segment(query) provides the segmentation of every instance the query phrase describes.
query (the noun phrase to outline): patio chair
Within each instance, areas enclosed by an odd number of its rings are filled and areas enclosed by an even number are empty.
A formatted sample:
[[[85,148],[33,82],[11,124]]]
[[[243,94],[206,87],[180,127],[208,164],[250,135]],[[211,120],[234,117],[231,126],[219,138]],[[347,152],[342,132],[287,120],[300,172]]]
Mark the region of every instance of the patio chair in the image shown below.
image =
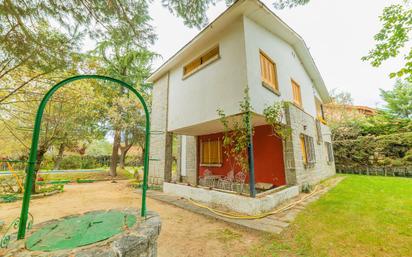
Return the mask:
[[[236,189],[239,189],[235,191],[239,192],[237,193],[242,193],[243,191],[246,178],[246,174],[243,172],[239,172],[235,175],[234,182],[235,180]]]
[[[227,174],[227,175],[223,177],[218,180],[218,188],[225,190],[229,190],[233,191],[234,174],[234,170],[230,170]]]
[[[213,179],[210,178],[213,176],[212,170],[211,172],[209,169],[206,169],[204,172],[203,176],[199,179],[199,181],[200,185],[208,187],[212,187],[214,186],[213,183]]]

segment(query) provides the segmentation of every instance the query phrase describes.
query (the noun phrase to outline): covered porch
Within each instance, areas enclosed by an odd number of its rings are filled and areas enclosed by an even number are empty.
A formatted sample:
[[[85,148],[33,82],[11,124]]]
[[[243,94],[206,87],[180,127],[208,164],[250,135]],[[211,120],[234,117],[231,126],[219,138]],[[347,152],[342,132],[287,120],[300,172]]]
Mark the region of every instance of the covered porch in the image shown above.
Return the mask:
[[[169,182],[186,186],[201,188],[208,190],[254,197],[286,188],[287,180],[285,173],[284,146],[282,140],[274,134],[271,126],[266,123],[264,117],[254,114],[252,120],[254,131],[252,145],[253,168],[248,171],[244,171],[236,162],[233,156],[230,156],[228,149],[223,145],[224,129],[220,120],[215,120],[189,127],[173,131],[173,134],[177,135],[177,146],[174,153],[177,162],[176,169]],[[239,119],[233,115],[232,120]],[[163,188],[168,188],[165,184]],[[253,188],[255,191],[252,195]],[[251,177],[254,178],[252,182]]]

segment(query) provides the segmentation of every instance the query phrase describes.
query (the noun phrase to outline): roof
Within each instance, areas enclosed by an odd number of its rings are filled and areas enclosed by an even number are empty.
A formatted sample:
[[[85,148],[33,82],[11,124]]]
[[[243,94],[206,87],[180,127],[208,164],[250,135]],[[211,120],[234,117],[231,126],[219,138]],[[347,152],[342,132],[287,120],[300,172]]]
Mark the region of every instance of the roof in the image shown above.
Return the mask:
[[[354,110],[362,112],[367,115],[374,115],[378,112],[377,109],[366,106],[348,105],[343,104],[329,103],[330,104],[325,104],[324,107],[329,108],[337,109],[341,109]]]
[[[199,33],[176,53],[151,74],[147,81],[154,82],[159,79],[172,68],[180,63],[193,49],[200,40],[207,36],[209,36],[227,26],[236,19],[243,15],[249,18],[279,37],[292,46],[299,57],[306,71],[312,80],[319,93],[320,96],[324,102],[330,102],[331,100],[323,79],[313,59],[306,44],[300,35],[298,34],[284,22],[264,4],[258,0],[238,0],[233,4]]]

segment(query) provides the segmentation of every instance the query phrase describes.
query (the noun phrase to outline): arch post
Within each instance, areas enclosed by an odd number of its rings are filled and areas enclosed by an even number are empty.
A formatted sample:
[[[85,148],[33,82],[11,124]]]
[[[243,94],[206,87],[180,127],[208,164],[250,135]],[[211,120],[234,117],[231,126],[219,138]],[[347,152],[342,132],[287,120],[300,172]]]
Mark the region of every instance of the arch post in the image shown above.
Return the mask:
[[[142,189],[142,197],[141,216],[146,217],[146,195],[148,179],[149,158],[150,146],[150,117],[148,108],[141,94],[134,88],[130,85],[120,80],[109,77],[98,75],[80,75],[78,76],[71,77],[60,82],[55,85],[46,93],[41,102],[37,111],[32,138],[32,141],[26,174],[25,187],[20,217],[19,222],[19,226],[17,238],[19,240],[25,238],[26,231],[29,212],[29,206],[31,195],[31,191],[33,184],[35,167],[37,162],[37,158],[38,144],[40,135],[41,123],[45,107],[49,100],[58,89],[65,85],[78,80],[87,79],[94,79],[113,82],[118,84],[121,86],[126,88],[135,94],[141,103],[144,109],[146,119],[145,134],[144,168],[144,175]]]

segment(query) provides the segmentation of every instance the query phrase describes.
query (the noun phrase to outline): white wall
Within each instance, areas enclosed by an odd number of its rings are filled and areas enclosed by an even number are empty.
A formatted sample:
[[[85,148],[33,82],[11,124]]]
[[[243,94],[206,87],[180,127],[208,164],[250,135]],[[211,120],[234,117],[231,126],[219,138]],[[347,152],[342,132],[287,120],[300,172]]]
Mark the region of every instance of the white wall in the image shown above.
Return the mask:
[[[243,91],[247,84],[246,73],[246,66],[243,29],[243,21],[240,17],[233,25],[218,33],[214,33],[218,36],[205,36],[197,45],[196,50],[191,53],[182,63],[170,71],[168,130],[171,131],[211,120],[219,119],[216,110],[219,108],[223,109],[228,115],[238,113],[239,107],[239,103],[243,97]],[[220,54],[221,58],[183,80],[183,66],[218,43],[220,47]]]
[[[186,60],[170,72],[169,107],[168,130],[171,131],[211,120],[218,119],[216,110],[219,108],[223,109],[228,115],[237,113],[239,108],[239,102],[242,98],[244,89],[247,85],[246,78],[246,66],[242,19],[239,18],[236,22],[232,24],[213,38],[204,38]],[[210,48],[219,43],[221,58],[183,80],[183,66],[206,51]]]
[[[289,44],[259,25],[249,18],[244,16],[245,44],[246,51],[248,84],[250,88],[252,106],[257,113],[262,113],[265,105],[269,105],[276,101],[282,99],[286,101],[293,101],[293,97],[291,81],[292,77],[300,86],[301,90],[303,107],[304,111],[316,118],[316,110],[314,96],[315,89],[311,80],[293,49]],[[279,85],[280,97],[274,93],[262,86],[261,80],[259,52],[261,50],[267,55],[276,63],[278,80]]]

